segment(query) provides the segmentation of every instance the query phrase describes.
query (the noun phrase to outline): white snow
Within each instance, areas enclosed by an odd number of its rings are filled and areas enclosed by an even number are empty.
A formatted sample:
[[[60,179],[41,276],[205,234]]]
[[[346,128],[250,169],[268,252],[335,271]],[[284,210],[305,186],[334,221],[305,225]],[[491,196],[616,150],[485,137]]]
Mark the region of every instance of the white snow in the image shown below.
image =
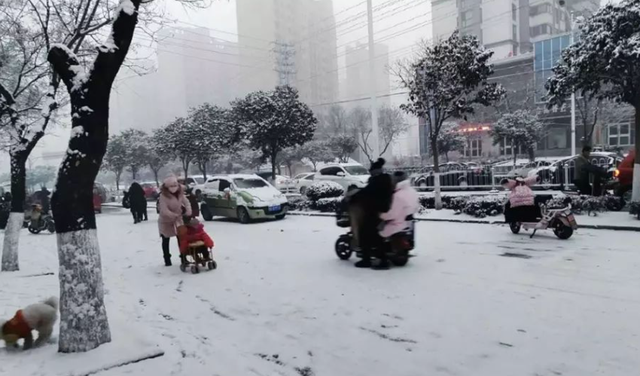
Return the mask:
[[[84,135],[85,131],[83,126],[76,126],[71,128],[71,138],[80,137]],[[69,154],[74,154],[76,153],[71,153],[69,150]]]
[[[339,375],[360,376],[459,375],[468,376],[524,375],[631,376],[639,369],[640,326],[636,325],[640,313],[638,233],[580,230],[568,241],[559,241],[553,234],[542,232],[535,239],[511,234],[506,226],[419,222],[417,229],[417,249],[408,266],[383,272],[355,269],[351,262],[340,262],[333,253],[334,241],[346,230],[336,227],[334,218],[289,217],[285,220],[244,226],[230,221],[206,222],[206,229],[216,242],[214,253],[219,269],[194,275],[162,266],[162,255],[153,210],[148,222],[133,226],[128,211],[110,209],[98,218],[107,311],[113,328],[113,342],[86,354],[68,356],[55,353],[55,344],[27,354],[0,351],[0,374],[25,375],[67,375],[122,360],[125,354],[132,356],[154,350],[150,347],[121,340],[126,330],[126,340],[157,344],[166,353],[162,357],[103,372],[99,375]],[[57,271],[56,237],[22,232],[22,273],[0,273],[0,319],[13,315],[18,308],[59,292],[58,277],[32,275]],[[505,251],[532,257],[528,259],[500,257]],[[177,262],[175,242],[171,242],[173,261]]]

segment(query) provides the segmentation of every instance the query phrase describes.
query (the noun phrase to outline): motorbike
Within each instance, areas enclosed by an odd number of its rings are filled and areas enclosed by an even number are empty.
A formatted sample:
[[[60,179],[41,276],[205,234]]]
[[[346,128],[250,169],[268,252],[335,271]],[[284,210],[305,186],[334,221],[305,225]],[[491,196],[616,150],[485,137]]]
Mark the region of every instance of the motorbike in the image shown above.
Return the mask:
[[[560,239],[565,240],[570,238],[578,227],[575,216],[572,212],[572,208],[570,202],[570,198],[566,198],[565,202],[566,207],[558,209],[548,209],[545,204],[539,204],[541,212],[541,216],[538,221],[532,222],[525,222],[513,221],[509,222],[510,229],[515,234],[519,234],[522,228],[526,231],[533,230],[530,239],[534,236],[538,230],[543,230],[552,229],[555,235]]]
[[[415,248],[415,221],[412,215],[406,218],[410,226],[403,232],[395,235],[390,239],[382,239],[379,245],[372,252],[373,255],[378,255],[384,251],[388,260],[394,265],[400,267],[406,265],[411,257],[410,251]],[[364,254],[359,250],[354,250],[352,246],[353,233],[349,232],[340,236],[335,243],[335,251],[337,256],[342,260],[349,260],[355,251],[357,257],[362,258]],[[338,226],[342,228],[350,227],[350,223],[348,214],[338,211],[336,221]]]
[[[38,234],[43,231],[47,230],[51,233],[55,233],[55,224],[52,216],[42,212],[42,206],[38,204],[33,204],[32,206],[31,217],[28,226],[28,230],[33,234]]]

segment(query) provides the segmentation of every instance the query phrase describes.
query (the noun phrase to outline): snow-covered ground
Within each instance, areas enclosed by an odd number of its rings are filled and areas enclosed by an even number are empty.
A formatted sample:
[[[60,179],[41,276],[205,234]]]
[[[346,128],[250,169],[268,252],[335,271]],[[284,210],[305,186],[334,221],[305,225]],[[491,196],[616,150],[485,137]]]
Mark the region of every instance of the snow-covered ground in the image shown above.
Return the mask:
[[[547,231],[531,240],[526,235],[514,236],[506,227],[448,223],[418,223],[417,254],[406,267],[385,271],[359,270],[335,257],[332,244],[343,230],[336,227],[333,218],[289,217],[284,221],[242,225],[225,220],[205,224],[215,241],[219,270],[193,275],[163,266],[154,213],[150,213],[150,221],[134,227],[129,212],[111,210],[98,217],[109,316],[122,318],[166,352],[162,357],[104,372],[99,375],[264,375],[305,376],[438,375],[485,376],[508,375],[635,376],[640,368],[640,289],[640,258],[638,233],[581,230],[566,242]],[[0,275],[0,316],[7,317],[23,305],[58,292],[55,236],[21,234],[20,276]],[[52,375],[44,369],[32,374],[21,373],[12,363],[29,355],[4,353],[0,355],[0,374],[22,375]],[[22,277],[50,271],[57,275]],[[88,362],[96,359],[87,353]]]

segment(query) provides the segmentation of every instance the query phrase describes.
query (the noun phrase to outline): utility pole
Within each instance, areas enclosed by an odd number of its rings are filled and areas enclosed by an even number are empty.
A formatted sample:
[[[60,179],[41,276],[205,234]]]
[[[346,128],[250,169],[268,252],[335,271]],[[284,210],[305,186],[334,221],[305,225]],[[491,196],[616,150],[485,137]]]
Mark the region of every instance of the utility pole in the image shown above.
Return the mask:
[[[375,55],[374,40],[373,17],[373,13],[372,0],[367,0],[368,30],[369,67],[371,99],[371,122],[373,138],[373,143],[372,147],[373,155],[372,154],[374,160],[380,156],[379,149],[378,110],[377,101],[375,73]]]
[[[293,43],[278,41],[275,43],[274,52],[276,56],[276,65],[274,70],[278,73],[278,85],[292,85],[292,79],[295,74],[295,56],[296,52]]]

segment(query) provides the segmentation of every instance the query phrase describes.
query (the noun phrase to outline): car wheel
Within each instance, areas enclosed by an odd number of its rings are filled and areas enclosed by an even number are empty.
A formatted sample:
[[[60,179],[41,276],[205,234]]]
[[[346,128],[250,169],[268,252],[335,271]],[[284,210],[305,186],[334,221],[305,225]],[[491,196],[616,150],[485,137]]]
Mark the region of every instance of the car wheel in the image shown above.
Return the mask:
[[[211,221],[213,218],[213,216],[209,208],[206,204],[202,204],[200,209],[201,213],[202,216],[205,221]]]
[[[627,203],[631,202],[632,200],[632,190],[630,189],[628,189],[622,193],[621,196],[624,202]]]
[[[427,182],[423,180],[418,183],[419,190],[420,189],[422,191],[426,191],[428,187]]]
[[[275,217],[277,221],[278,220],[283,220],[286,216],[286,214],[281,214],[283,215],[278,215]]]
[[[305,186],[301,187],[299,191],[301,195],[305,195],[306,193],[307,187],[303,187]]]
[[[245,224],[246,224],[250,223],[251,219],[248,212],[246,208],[242,207],[239,207],[237,210],[237,217],[240,223]]]

